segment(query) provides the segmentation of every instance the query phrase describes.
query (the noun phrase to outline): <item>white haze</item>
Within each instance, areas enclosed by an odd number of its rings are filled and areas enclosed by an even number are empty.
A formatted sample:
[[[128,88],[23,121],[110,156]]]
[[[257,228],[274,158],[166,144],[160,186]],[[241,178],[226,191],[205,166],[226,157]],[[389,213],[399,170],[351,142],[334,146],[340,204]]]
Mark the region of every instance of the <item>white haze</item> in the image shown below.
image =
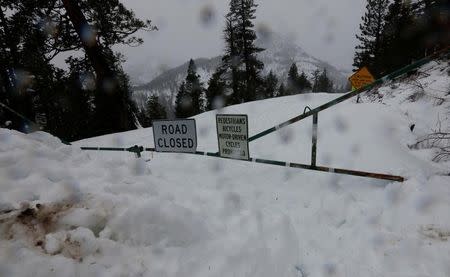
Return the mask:
[[[138,34],[145,39],[145,43],[139,47],[119,47],[127,59],[125,67],[132,75],[134,70],[147,70],[150,78],[161,71],[180,64],[191,58],[210,57],[221,54],[223,47],[222,31],[225,15],[228,9],[228,1],[222,0],[166,0],[162,1],[150,0],[124,0],[123,3],[129,8],[133,9],[138,17],[144,19],[150,19],[160,30],[156,32],[142,32]],[[355,37],[365,6],[365,0],[257,0],[258,7],[256,23],[257,27],[268,28],[273,31],[292,36],[306,52],[341,69],[350,70],[353,58],[354,48],[357,42]]]

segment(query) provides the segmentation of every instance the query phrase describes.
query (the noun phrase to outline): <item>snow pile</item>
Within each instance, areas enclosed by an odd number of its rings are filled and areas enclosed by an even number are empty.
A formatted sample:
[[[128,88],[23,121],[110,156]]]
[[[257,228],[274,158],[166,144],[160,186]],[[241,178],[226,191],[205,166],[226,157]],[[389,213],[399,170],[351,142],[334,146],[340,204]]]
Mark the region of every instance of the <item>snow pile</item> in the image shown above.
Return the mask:
[[[414,140],[408,142],[410,148],[418,150],[413,153],[419,155],[428,160],[432,160],[438,153],[437,146],[450,147],[450,142],[448,138],[437,142],[426,139],[431,135],[429,134],[444,133],[450,134],[450,61],[442,59],[430,63],[424,66],[414,74],[406,75],[380,88],[376,92],[372,91],[364,95],[362,99],[365,102],[377,102],[387,105],[392,109],[403,114],[414,134]],[[448,157],[438,160],[449,161],[446,165],[450,166],[450,154]]]
[[[432,128],[436,115],[419,108],[426,103],[418,101],[395,105],[401,96],[400,89],[386,88],[394,96],[382,98],[385,103],[343,103],[319,115],[318,164],[401,175],[409,179],[403,183],[398,183],[198,156],[155,153],[147,153],[139,160],[129,153],[109,152],[82,152],[77,146],[130,146],[136,144],[153,147],[152,129],[144,129],[85,140],[70,146],[63,145],[56,138],[44,133],[26,135],[0,128],[0,276],[271,276],[450,276],[449,258],[450,254],[450,178],[447,163],[434,163],[422,151],[412,150],[407,146],[419,136],[419,130]],[[248,114],[251,135],[301,113],[306,105],[314,107],[332,99],[337,95],[315,94],[279,98],[243,104],[227,108],[220,112]],[[311,119],[293,125],[250,144],[250,155],[254,157],[309,163],[311,142]],[[215,129],[215,111],[196,116],[199,150],[218,151]],[[430,72],[430,77],[442,82],[448,79],[445,71]],[[406,113],[415,117],[418,130],[410,131],[411,118]],[[445,105],[432,106],[440,113],[445,111]]]
[[[288,218],[280,214],[263,215],[258,211],[244,209],[241,198],[237,193],[218,191],[215,186],[210,187],[210,180],[204,184],[199,184],[199,194],[189,194],[194,185],[182,186],[169,175],[154,174],[144,160],[127,157],[100,161],[74,147],[65,146],[49,135],[42,133],[27,136],[14,131],[0,129],[1,146],[0,151],[1,167],[0,236],[0,276],[130,276],[199,275],[221,275],[225,272],[248,272],[263,276],[284,275],[288,272],[296,272],[293,266],[298,258],[297,248],[291,242],[297,238]],[[264,260],[265,266],[258,265]],[[272,236],[278,237],[274,242]]]

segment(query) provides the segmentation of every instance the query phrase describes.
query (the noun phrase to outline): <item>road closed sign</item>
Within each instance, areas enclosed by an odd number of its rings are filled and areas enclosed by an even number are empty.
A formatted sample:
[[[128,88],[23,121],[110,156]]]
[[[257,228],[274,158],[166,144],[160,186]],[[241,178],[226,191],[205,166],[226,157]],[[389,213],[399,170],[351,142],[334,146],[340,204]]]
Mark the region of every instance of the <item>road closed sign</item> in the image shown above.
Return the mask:
[[[247,115],[216,115],[217,133],[219,149],[219,153],[220,157],[243,160],[249,160],[248,126],[248,119]]]
[[[153,130],[155,150],[158,152],[166,152],[189,153],[195,153],[197,148],[197,144],[196,125],[194,119],[184,119],[182,120],[159,120],[153,121]]]

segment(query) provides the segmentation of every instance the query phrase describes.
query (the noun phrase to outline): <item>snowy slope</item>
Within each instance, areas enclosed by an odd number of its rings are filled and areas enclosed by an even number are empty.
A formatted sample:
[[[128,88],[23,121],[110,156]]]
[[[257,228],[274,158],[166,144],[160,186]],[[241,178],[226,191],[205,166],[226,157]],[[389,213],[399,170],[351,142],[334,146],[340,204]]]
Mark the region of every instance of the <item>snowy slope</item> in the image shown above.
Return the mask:
[[[422,67],[416,74],[403,76],[390,84],[382,87],[375,93],[371,92],[363,94],[362,102],[375,102],[387,105],[404,115],[410,123],[416,125],[414,133],[419,137],[438,129],[440,124],[441,131],[449,131],[450,127],[450,59],[432,62]]]
[[[434,121],[435,115],[420,108],[431,102],[425,98],[420,101],[397,104],[415,92],[406,90],[402,84],[380,88],[380,103],[369,101],[369,96],[363,98],[363,105],[348,101],[319,114],[319,164],[402,175],[409,179],[403,183],[398,183],[198,156],[150,153],[138,160],[128,153],[82,152],[76,146],[130,146],[136,144],[153,147],[152,129],[144,129],[85,140],[68,147],[44,132],[26,135],[0,128],[0,276],[328,276],[450,276],[449,258],[450,254],[450,180],[448,163],[431,163],[431,150],[410,150],[407,145],[415,141]],[[229,107],[219,112],[248,114],[251,135],[302,112],[306,105],[314,107],[335,97],[328,94],[311,94],[273,99]],[[250,144],[250,156],[309,163],[311,119],[307,119]],[[217,151],[213,111],[196,117],[200,150]],[[450,88],[447,65],[432,64],[427,77],[422,80],[426,88],[443,90]],[[442,105],[434,106],[433,112],[444,113],[448,106]],[[414,133],[409,128],[412,119],[419,125]]]

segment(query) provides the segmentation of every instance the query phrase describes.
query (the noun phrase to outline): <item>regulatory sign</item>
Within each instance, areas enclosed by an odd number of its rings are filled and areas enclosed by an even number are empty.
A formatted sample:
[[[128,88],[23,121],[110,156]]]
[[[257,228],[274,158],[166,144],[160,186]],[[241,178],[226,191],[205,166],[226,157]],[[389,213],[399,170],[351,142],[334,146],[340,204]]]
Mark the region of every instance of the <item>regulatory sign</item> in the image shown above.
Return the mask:
[[[221,115],[216,115],[217,133],[219,149],[219,153],[220,157],[243,160],[249,160],[248,126],[248,119],[247,115],[229,115],[219,114]]]
[[[181,120],[157,120],[153,121],[153,130],[155,150],[158,152],[171,152],[192,153],[196,153],[197,144],[196,125],[194,119],[185,119]]]
[[[375,79],[366,66],[356,71],[351,77],[350,75],[349,80],[351,84],[353,89],[358,89],[363,87],[374,82],[376,80]]]

